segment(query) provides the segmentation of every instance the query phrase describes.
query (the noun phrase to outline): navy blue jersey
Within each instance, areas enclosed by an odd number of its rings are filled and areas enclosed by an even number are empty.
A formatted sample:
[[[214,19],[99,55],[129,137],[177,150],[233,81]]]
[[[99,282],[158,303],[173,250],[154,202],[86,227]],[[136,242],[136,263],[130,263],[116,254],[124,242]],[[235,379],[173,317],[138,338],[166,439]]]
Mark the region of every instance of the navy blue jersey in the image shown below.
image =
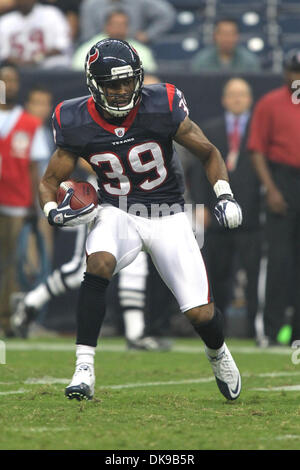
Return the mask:
[[[128,207],[139,202],[149,208],[154,204],[172,204],[177,203],[184,205],[183,196],[184,188],[182,175],[173,146],[173,139],[181,122],[185,119],[188,113],[183,93],[170,84],[156,84],[143,87],[141,103],[131,111],[119,126],[115,121],[106,121],[97,110],[92,97],[87,96],[65,101],[58,105],[53,116],[54,135],[57,146],[67,150],[83,158],[90,163],[97,175],[101,202],[106,202],[118,207],[120,196],[127,196]]]

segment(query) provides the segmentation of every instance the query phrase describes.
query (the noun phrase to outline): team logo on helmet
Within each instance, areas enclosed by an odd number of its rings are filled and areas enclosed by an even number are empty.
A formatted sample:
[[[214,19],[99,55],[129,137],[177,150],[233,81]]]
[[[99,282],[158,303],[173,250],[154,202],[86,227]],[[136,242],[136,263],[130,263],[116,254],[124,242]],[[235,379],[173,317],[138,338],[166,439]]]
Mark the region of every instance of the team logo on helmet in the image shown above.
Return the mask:
[[[87,62],[88,67],[90,67],[90,65],[96,61],[99,57],[99,50],[95,48],[95,51],[92,55],[90,51],[89,54]]]

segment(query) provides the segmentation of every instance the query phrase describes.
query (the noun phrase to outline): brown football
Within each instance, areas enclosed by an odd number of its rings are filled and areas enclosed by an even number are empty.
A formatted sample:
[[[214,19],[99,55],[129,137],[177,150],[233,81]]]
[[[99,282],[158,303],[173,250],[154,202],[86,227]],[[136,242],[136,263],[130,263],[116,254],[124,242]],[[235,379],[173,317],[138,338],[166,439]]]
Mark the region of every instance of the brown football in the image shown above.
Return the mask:
[[[66,180],[61,183],[57,191],[57,203],[60,204],[63,200],[68,189],[72,188],[74,191],[70,201],[70,206],[73,210],[80,209],[92,203],[96,206],[98,205],[98,200],[97,191],[91,183],[84,181]]]

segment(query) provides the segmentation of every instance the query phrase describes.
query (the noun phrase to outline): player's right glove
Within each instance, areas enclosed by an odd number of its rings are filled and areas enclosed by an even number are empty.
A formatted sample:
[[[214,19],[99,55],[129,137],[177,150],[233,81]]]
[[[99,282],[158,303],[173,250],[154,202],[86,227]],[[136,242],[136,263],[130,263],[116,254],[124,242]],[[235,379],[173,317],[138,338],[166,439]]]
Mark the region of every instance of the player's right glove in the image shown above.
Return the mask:
[[[234,198],[229,194],[223,194],[218,197],[217,202],[214,209],[214,213],[220,225],[226,228],[231,229],[236,228],[242,224],[242,212],[241,208]]]
[[[75,210],[70,207],[70,201],[74,191],[72,188],[69,188],[63,200],[59,206],[55,209],[51,209],[48,215],[48,221],[50,225],[57,226],[64,226],[71,227],[91,222],[96,216],[95,204],[92,203],[82,208]]]

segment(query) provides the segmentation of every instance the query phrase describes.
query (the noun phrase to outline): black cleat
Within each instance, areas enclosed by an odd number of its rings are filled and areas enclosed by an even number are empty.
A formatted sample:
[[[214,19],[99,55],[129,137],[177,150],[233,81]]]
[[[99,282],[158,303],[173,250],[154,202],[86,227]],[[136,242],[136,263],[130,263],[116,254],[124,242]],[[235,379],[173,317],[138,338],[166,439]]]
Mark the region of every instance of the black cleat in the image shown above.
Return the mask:
[[[81,384],[73,386],[70,386],[65,389],[65,396],[69,399],[75,399],[79,401],[86,400],[91,400],[93,397],[90,387],[86,384],[85,383],[81,383]]]
[[[77,366],[71,382],[65,390],[65,396],[69,399],[76,399],[79,401],[84,400],[92,400],[94,393],[94,388],[95,380],[94,371],[92,366],[88,364],[81,364]]]

